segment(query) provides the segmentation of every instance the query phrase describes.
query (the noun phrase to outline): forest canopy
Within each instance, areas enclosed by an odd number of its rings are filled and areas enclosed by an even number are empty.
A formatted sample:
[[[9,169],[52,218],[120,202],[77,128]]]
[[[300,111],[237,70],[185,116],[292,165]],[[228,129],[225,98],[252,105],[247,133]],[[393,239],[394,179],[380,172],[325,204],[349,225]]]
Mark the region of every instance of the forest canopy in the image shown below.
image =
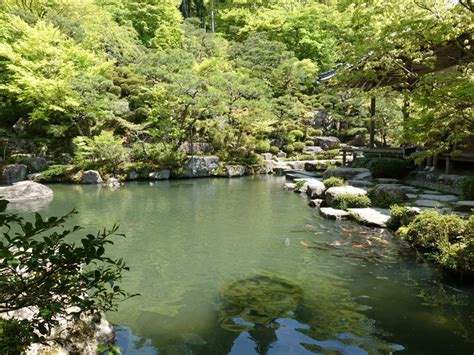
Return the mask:
[[[76,151],[77,160],[89,159],[82,152],[100,142],[105,149],[117,152],[112,165],[146,163],[178,169],[185,157],[178,148],[188,141],[211,143],[222,161],[248,165],[257,164],[261,152],[283,150],[290,154],[321,134],[334,135],[345,141],[368,132],[370,119],[375,120],[374,145],[397,145],[405,144],[423,146],[430,152],[462,150],[472,141],[474,123],[472,105],[474,92],[472,58],[473,6],[467,1],[429,0],[324,0],[217,0],[213,1],[195,0],[1,0],[0,5],[0,128],[2,137],[32,139],[51,155]],[[320,82],[320,75],[337,67],[336,74],[329,82]],[[377,97],[377,112],[370,117],[370,97]],[[327,119],[322,126],[316,121],[321,112]]]

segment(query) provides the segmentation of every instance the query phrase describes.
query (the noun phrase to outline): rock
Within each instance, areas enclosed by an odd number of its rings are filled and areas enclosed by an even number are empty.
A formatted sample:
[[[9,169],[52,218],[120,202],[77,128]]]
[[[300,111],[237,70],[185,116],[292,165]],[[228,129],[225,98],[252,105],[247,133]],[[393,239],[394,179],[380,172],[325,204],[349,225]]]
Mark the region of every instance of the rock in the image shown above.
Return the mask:
[[[41,175],[41,173],[35,173],[31,174],[28,174],[27,176],[28,180],[32,181],[36,181]]]
[[[270,142],[271,146],[275,146],[279,148],[279,150],[280,148],[281,150],[285,143],[282,139],[280,139],[276,138],[278,139],[274,139]]]
[[[455,211],[466,212],[472,212],[470,211],[474,210],[474,201],[464,200],[463,201],[459,201],[454,204],[454,209]]]
[[[246,167],[242,165],[226,165],[225,168],[226,172],[226,176],[231,177],[240,177],[246,174]]]
[[[188,155],[193,155],[197,153],[211,154],[214,152],[214,148],[212,144],[208,143],[200,142],[194,143],[184,142],[179,148],[179,150],[183,151]]]
[[[413,194],[409,193],[410,194],[406,194],[407,198],[410,199],[415,199],[419,196],[417,194]]]
[[[335,198],[340,195],[350,195],[363,196],[367,194],[367,192],[363,189],[351,186],[342,186],[340,187],[332,187],[326,190],[325,195],[325,199],[328,206],[331,206]]]
[[[324,150],[330,150],[338,148],[340,145],[340,140],[336,137],[315,137],[314,140],[314,145],[320,147]]]
[[[285,190],[290,191],[294,191],[294,190],[296,186],[296,184],[294,183],[285,183],[283,187],[284,187]]]
[[[371,174],[369,170],[365,168],[337,168],[333,169],[328,169],[324,172],[323,177],[325,179],[334,176],[338,177],[342,177],[347,180],[350,180],[360,174],[366,174],[363,176],[367,176],[367,174]]]
[[[314,113],[312,125],[314,128],[323,128],[327,129],[331,120],[331,116],[330,115],[327,111],[323,110],[318,110],[314,112]]]
[[[44,185],[34,182],[30,181],[21,181],[14,184],[10,186],[0,187],[0,196],[7,200],[11,202],[20,202],[32,200],[45,199],[51,199],[53,196],[53,191],[48,187]]]
[[[119,179],[114,177],[111,177],[107,179],[106,185],[109,187],[113,189],[115,189],[123,185],[123,184]]]
[[[137,180],[139,178],[139,174],[134,170],[132,170],[128,172],[127,177],[128,180]]]
[[[184,176],[189,178],[194,177],[207,177],[211,176],[214,170],[218,168],[219,160],[218,156],[195,156],[189,158],[186,162],[185,167],[185,171]]]
[[[81,180],[81,184],[102,184],[103,182],[103,180],[99,172],[95,170],[88,170],[83,173],[80,182]]]
[[[406,186],[398,184],[379,184],[374,187],[370,192],[371,198],[375,201],[392,201],[396,203],[400,203],[405,202],[409,199],[406,193],[412,192],[413,188]]]
[[[305,164],[307,162],[303,161],[288,161],[287,164],[291,169],[296,170],[304,170]]]
[[[270,153],[264,153],[260,155],[265,159],[263,160],[268,161],[272,160],[273,155]]]
[[[445,207],[445,205],[439,201],[419,199],[415,201],[415,205],[419,207],[440,208]]]
[[[323,182],[315,179],[313,179],[305,182],[306,190],[307,195],[312,199],[316,198],[323,197],[323,196],[325,189]]]
[[[62,164],[66,165],[70,164],[73,160],[73,157],[68,153],[62,153],[59,158],[59,163]]]
[[[388,178],[377,178],[375,181],[380,184],[385,184],[400,183],[400,180],[396,179]]]
[[[368,226],[385,227],[387,222],[390,218],[390,213],[388,209],[372,208],[349,208],[348,210],[355,218],[355,219]]]
[[[21,164],[9,164],[11,165],[6,165],[3,169],[1,182],[5,184],[11,184],[16,182],[23,181],[27,179],[27,168],[25,165]]]
[[[457,196],[453,195],[448,195],[428,194],[422,194],[418,196],[420,197],[418,198],[425,200],[432,200],[442,202],[455,202],[459,200],[459,199]]]
[[[348,217],[349,217],[349,212],[347,212],[343,210],[335,209],[331,207],[321,207],[319,211],[321,216],[328,219],[344,219]]]
[[[24,162],[35,172],[39,172],[44,170],[46,169],[48,165],[46,159],[42,157],[30,157],[32,156],[24,158]]]
[[[266,160],[264,161],[263,161],[262,165],[259,170],[259,173],[262,174],[273,174],[274,171],[273,170],[274,162],[271,160]]]
[[[363,172],[358,174],[353,177],[353,180],[366,181],[370,181],[372,178],[372,174],[369,172]]]
[[[277,157],[283,159],[287,158],[287,154],[284,152],[278,152],[277,155]]]
[[[347,183],[352,186],[361,188],[365,188],[366,189],[371,187],[372,186],[372,182],[368,181],[360,180],[348,180]]]
[[[365,137],[365,135],[361,134],[357,134],[352,140],[352,145],[357,147],[361,147],[365,146],[366,142]]]
[[[306,154],[318,154],[322,152],[324,150],[321,147],[317,146],[305,146],[303,149],[303,153]]]
[[[309,201],[308,205],[312,207],[320,207],[322,204],[324,200],[320,199],[313,199]]]
[[[154,180],[168,180],[170,177],[171,171],[166,169],[165,169],[149,173],[148,178]]]

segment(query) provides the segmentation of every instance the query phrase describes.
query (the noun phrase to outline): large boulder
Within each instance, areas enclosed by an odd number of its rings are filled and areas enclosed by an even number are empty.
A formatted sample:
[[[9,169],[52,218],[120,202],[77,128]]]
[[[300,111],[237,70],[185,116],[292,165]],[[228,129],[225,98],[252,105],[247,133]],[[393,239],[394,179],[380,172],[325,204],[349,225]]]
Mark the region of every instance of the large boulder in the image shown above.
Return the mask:
[[[363,196],[367,195],[367,192],[363,189],[351,186],[342,186],[338,187],[332,187],[326,190],[325,195],[326,205],[331,206],[336,197],[340,195],[350,195]]]
[[[335,176],[336,177],[341,177],[347,180],[351,180],[359,176],[358,180],[370,180],[371,175],[369,170],[365,168],[351,168],[341,167],[343,168],[328,169],[324,172],[323,177],[325,179]]]
[[[314,140],[314,145],[320,147],[324,150],[330,150],[334,149],[339,148],[340,144],[340,140],[336,137],[315,137]]]
[[[272,153],[262,153],[261,155],[265,161],[273,160],[272,159],[273,157]]]
[[[214,148],[212,144],[203,142],[198,142],[194,143],[184,142],[179,148],[180,150],[184,152],[188,155],[193,155],[197,153],[211,154],[214,152]]]
[[[168,180],[170,177],[171,171],[166,169],[157,171],[153,172],[150,172],[148,178],[154,180]]]
[[[26,163],[31,167],[33,171],[38,172],[45,170],[48,166],[46,159],[42,157],[29,157],[31,158],[27,158]]]
[[[7,165],[3,168],[2,173],[1,182],[4,184],[10,184],[21,181],[27,180],[27,169],[26,165],[20,164],[9,164],[11,165]]]
[[[184,176],[189,178],[194,177],[207,177],[211,176],[214,170],[218,168],[219,158],[216,156],[195,156],[190,158],[186,161],[185,168]]]
[[[306,194],[312,199],[318,198],[323,196],[325,189],[324,183],[321,181],[315,179],[311,179],[311,180],[306,181],[304,186],[306,189]]]
[[[99,172],[95,170],[88,170],[83,173],[80,180],[81,184],[102,184],[103,182],[103,180]]]
[[[365,225],[385,228],[387,223],[390,218],[390,213],[388,209],[374,208],[349,208],[348,210],[355,219]]]
[[[14,203],[17,202],[21,202],[33,200],[46,199],[51,199],[53,196],[53,191],[48,187],[44,185],[31,181],[21,181],[14,184],[10,186],[0,187],[0,195],[2,198]]]
[[[365,135],[363,134],[357,134],[352,140],[352,145],[358,147],[364,147],[366,143]]]
[[[242,165],[227,165],[225,166],[226,176],[229,177],[240,177],[246,174],[246,167]]]
[[[273,174],[274,161],[272,160],[264,160],[262,164],[259,169],[259,173],[262,174]]]

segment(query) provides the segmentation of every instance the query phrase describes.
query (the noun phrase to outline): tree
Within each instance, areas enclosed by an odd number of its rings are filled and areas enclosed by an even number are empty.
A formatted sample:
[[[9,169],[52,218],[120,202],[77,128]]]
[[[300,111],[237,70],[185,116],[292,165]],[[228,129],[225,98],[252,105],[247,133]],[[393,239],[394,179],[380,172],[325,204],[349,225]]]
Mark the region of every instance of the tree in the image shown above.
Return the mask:
[[[12,318],[8,321],[0,325],[0,336],[0,353],[5,354],[13,354],[11,346],[24,350],[32,343],[50,341],[62,343],[69,340],[58,335],[50,340],[51,331],[62,320],[77,322],[85,315],[90,316],[116,309],[117,302],[133,296],[124,291],[120,285],[124,271],[129,270],[123,259],[111,259],[105,255],[105,247],[113,243],[111,237],[117,235],[118,225],[98,233],[85,235],[78,244],[67,240],[73,234],[79,232],[82,228],[78,226],[64,227],[65,223],[77,212],[73,211],[62,217],[51,217],[45,220],[36,212],[34,222],[26,221],[17,215],[5,212],[7,201],[1,200],[0,205],[0,227],[3,233],[3,238],[0,242],[0,313],[12,312],[27,308],[32,314],[31,318],[25,319]],[[4,334],[16,329],[16,337],[12,339]]]

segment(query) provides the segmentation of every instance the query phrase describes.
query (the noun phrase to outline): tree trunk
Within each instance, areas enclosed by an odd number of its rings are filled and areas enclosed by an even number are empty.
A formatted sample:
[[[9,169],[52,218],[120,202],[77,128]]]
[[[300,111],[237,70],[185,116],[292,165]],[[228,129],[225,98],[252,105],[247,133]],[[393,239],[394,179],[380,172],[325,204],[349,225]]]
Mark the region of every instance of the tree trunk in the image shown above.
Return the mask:
[[[370,129],[369,127],[370,134],[369,147],[371,148],[375,147],[375,118],[374,118],[376,111],[376,100],[375,96],[372,96],[371,98],[370,117],[371,115],[370,122]]]

